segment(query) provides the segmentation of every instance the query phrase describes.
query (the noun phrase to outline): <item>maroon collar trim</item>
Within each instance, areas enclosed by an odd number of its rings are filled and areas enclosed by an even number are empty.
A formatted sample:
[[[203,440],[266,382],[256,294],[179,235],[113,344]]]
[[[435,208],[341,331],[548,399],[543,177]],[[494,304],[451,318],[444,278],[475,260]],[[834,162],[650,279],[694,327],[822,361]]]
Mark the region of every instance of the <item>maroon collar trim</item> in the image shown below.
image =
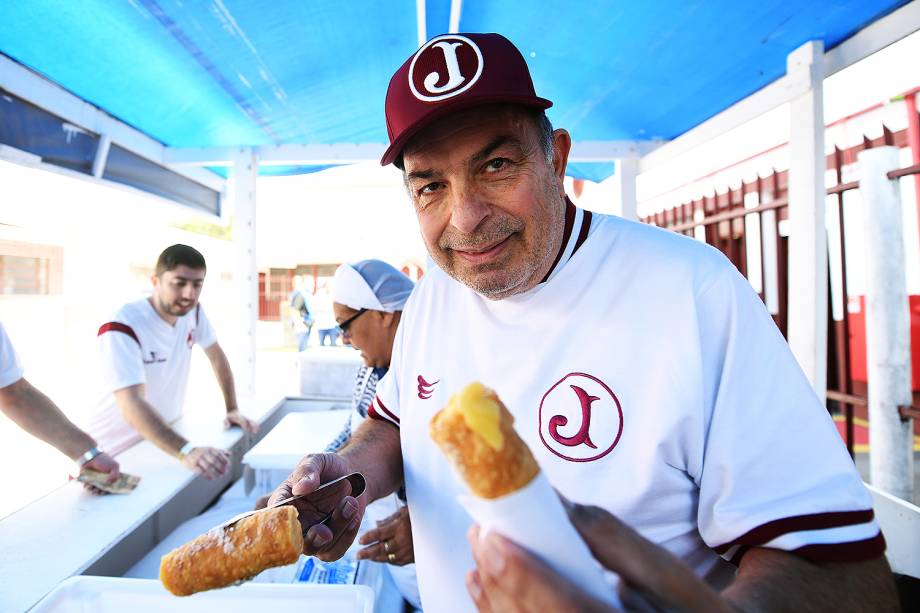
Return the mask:
[[[551,267],[540,283],[546,282],[559,263],[560,260],[568,245],[573,229],[576,212],[576,208],[567,195],[565,198],[566,205],[565,212],[564,231],[560,247]]]
[[[572,255],[580,248],[587,238],[590,229],[592,218],[592,212],[585,210],[579,235],[573,250]]]
[[[591,211],[581,210],[580,223],[577,236],[573,237],[574,228],[579,211],[566,195],[565,200],[566,204],[564,230],[561,245],[550,269],[540,283],[546,282],[560,266],[566,264],[562,260],[564,254],[570,250],[566,260],[570,259],[586,240],[590,230],[592,219]],[[569,245],[574,240],[574,247]]]

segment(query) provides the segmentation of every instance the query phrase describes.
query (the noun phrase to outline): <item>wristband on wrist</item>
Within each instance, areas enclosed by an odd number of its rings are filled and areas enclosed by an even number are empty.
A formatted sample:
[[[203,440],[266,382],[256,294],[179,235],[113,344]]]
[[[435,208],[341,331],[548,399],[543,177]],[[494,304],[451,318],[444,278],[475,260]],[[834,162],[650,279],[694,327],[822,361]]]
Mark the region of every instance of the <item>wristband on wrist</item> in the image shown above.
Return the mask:
[[[78,468],[82,469],[86,464],[94,459],[102,453],[103,453],[96,445],[82,454],[76,461]]]
[[[185,459],[196,447],[193,443],[188,442],[178,451],[177,456],[180,461]]]

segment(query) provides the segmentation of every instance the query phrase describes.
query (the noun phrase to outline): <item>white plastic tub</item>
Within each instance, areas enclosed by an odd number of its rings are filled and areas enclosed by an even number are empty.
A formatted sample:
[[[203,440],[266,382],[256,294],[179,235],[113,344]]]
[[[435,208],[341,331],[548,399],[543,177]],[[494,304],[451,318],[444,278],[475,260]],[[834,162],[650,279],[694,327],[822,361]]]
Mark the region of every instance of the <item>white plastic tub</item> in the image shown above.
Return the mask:
[[[362,585],[264,584],[248,584],[203,592],[187,597],[177,597],[167,592],[158,580],[84,576],[75,576],[62,582],[32,609],[35,613],[139,613],[168,611],[172,613],[208,612],[233,613],[250,613],[269,610],[312,611],[327,613],[373,613],[375,595],[369,587]]]

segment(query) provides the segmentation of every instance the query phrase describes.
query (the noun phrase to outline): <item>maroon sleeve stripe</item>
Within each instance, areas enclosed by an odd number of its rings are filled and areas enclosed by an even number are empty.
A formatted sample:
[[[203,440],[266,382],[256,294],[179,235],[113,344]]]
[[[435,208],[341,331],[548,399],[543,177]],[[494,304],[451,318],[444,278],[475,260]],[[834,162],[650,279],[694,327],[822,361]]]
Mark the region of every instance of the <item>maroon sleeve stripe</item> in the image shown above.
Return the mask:
[[[133,329],[125,324],[118,322],[108,322],[101,326],[98,331],[97,336],[100,336],[105,333],[112,331],[124,333],[133,339],[140,345],[140,342]]]
[[[373,402],[367,408],[368,417],[375,419],[386,421],[390,421],[379,414],[374,407]]]
[[[385,422],[395,427],[399,428],[399,424],[394,422],[390,419],[389,419],[379,414],[374,407],[374,403],[371,403],[368,407],[367,412],[369,417]]]
[[[857,562],[874,559],[883,555],[886,549],[886,543],[881,531],[875,537],[859,541],[831,544],[818,544],[806,545],[791,552],[815,563],[834,563]]]
[[[882,556],[886,549],[886,542],[881,532],[874,537],[859,541],[825,544],[814,544],[801,547],[787,552],[801,557],[813,563],[847,563],[871,560]],[[729,562],[739,567],[742,557],[752,548],[742,545]]]
[[[831,512],[796,516],[778,519],[754,528],[738,538],[725,544],[712,548],[721,555],[735,545],[759,546],[785,534],[794,532],[818,530],[850,525],[859,525],[870,521],[875,517],[872,509],[857,511]]]
[[[375,396],[374,402],[370,405],[372,406],[376,403],[385,414],[393,420],[396,424],[400,424],[400,419],[388,409],[380,399],[379,396]]]

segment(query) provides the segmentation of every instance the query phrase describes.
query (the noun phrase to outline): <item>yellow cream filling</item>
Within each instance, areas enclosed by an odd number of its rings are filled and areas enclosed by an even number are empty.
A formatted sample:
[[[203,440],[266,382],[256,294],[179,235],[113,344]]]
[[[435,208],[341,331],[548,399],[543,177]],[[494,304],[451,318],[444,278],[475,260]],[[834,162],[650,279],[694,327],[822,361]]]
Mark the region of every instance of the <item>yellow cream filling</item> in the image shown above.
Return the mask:
[[[494,399],[487,395],[488,389],[478,381],[470,384],[451,398],[448,403],[447,410],[459,412],[468,427],[476,433],[492,448],[497,451],[503,447],[504,438],[499,425],[500,415],[499,406]]]

